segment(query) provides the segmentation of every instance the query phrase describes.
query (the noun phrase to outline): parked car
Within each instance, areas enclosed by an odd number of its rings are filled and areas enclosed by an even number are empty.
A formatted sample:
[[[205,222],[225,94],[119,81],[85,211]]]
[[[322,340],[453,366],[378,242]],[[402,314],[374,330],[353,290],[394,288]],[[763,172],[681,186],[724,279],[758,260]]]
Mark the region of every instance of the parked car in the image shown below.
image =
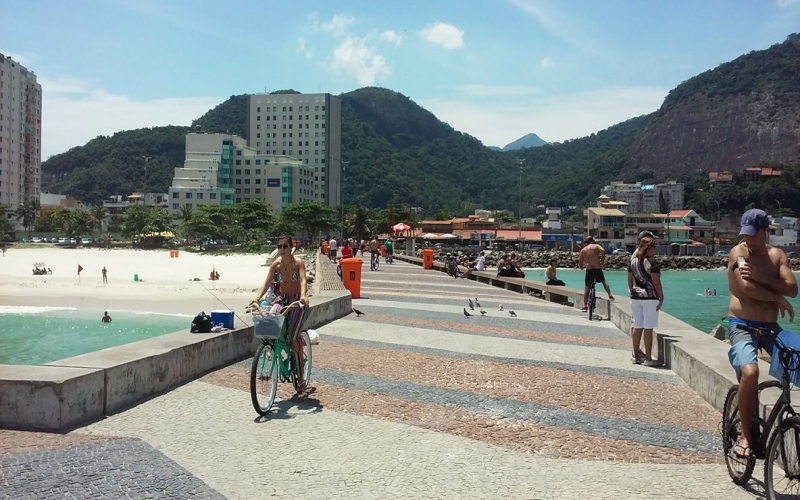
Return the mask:
[[[93,243],[92,239],[88,238],[82,238],[81,240],[81,244],[84,245],[89,245]]]
[[[42,238],[38,237],[33,237],[31,241],[33,242],[31,243],[41,243],[43,241]]]
[[[612,255],[619,256],[630,256],[630,252],[624,249],[615,249],[614,251],[613,249]]]
[[[787,252],[787,257],[800,257],[800,253],[799,255],[798,252],[794,251]]]
[[[717,251],[715,254],[716,257],[727,257],[729,256],[729,252],[728,251],[720,250],[721,251]]]

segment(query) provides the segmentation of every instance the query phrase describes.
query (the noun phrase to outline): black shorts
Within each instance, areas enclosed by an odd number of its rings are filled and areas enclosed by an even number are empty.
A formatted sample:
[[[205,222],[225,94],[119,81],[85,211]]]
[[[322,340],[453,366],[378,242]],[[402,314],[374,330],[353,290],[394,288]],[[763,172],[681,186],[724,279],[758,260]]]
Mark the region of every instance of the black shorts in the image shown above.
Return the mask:
[[[605,281],[604,274],[602,269],[587,269],[585,276],[585,286],[590,287],[593,281],[598,283],[602,283]]]

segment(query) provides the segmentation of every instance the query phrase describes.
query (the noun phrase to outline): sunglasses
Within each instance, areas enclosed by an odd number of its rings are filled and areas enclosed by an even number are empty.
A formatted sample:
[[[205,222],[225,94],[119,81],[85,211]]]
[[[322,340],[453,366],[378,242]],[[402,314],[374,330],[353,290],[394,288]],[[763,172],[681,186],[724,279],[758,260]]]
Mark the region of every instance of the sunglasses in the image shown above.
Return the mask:
[[[279,244],[278,243],[277,248],[282,249],[286,249],[290,248],[290,245],[286,244]]]

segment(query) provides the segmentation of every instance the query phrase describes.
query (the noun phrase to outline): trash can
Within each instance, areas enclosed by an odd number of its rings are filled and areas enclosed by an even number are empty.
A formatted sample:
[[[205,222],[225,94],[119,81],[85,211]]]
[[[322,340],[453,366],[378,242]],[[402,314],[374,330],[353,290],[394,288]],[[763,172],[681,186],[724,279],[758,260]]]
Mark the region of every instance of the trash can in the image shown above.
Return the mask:
[[[385,259],[387,255],[386,250],[386,245],[380,245],[380,249],[381,257]]]
[[[342,268],[342,280],[345,288],[351,292],[352,298],[360,298],[361,271],[363,260],[359,258],[346,258],[339,261]]]
[[[139,281],[139,276],[138,274],[134,274],[134,281],[137,282]]]
[[[423,261],[423,269],[432,269],[434,260],[434,249],[422,249]]]

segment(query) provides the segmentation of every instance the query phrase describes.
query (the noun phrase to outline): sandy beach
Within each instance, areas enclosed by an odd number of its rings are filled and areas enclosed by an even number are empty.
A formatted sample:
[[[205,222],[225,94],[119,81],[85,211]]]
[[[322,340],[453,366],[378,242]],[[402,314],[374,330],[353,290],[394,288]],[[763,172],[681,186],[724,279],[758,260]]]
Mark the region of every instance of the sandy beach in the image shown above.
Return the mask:
[[[10,248],[4,257],[0,257],[0,305],[21,306],[58,306],[110,310],[127,310],[190,314],[217,309],[230,309],[242,312],[262,284],[266,276],[266,255],[204,255],[181,251],[178,258],[171,258],[169,250],[100,249],[68,249],[48,246],[40,248]],[[42,263],[53,271],[52,275],[31,275],[35,263]],[[208,280],[213,268],[221,275],[219,281]],[[108,284],[103,284],[101,269],[107,267]],[[78,278],[78,265],[84,267]],[[133,281],[138,273],[139,281]]]

